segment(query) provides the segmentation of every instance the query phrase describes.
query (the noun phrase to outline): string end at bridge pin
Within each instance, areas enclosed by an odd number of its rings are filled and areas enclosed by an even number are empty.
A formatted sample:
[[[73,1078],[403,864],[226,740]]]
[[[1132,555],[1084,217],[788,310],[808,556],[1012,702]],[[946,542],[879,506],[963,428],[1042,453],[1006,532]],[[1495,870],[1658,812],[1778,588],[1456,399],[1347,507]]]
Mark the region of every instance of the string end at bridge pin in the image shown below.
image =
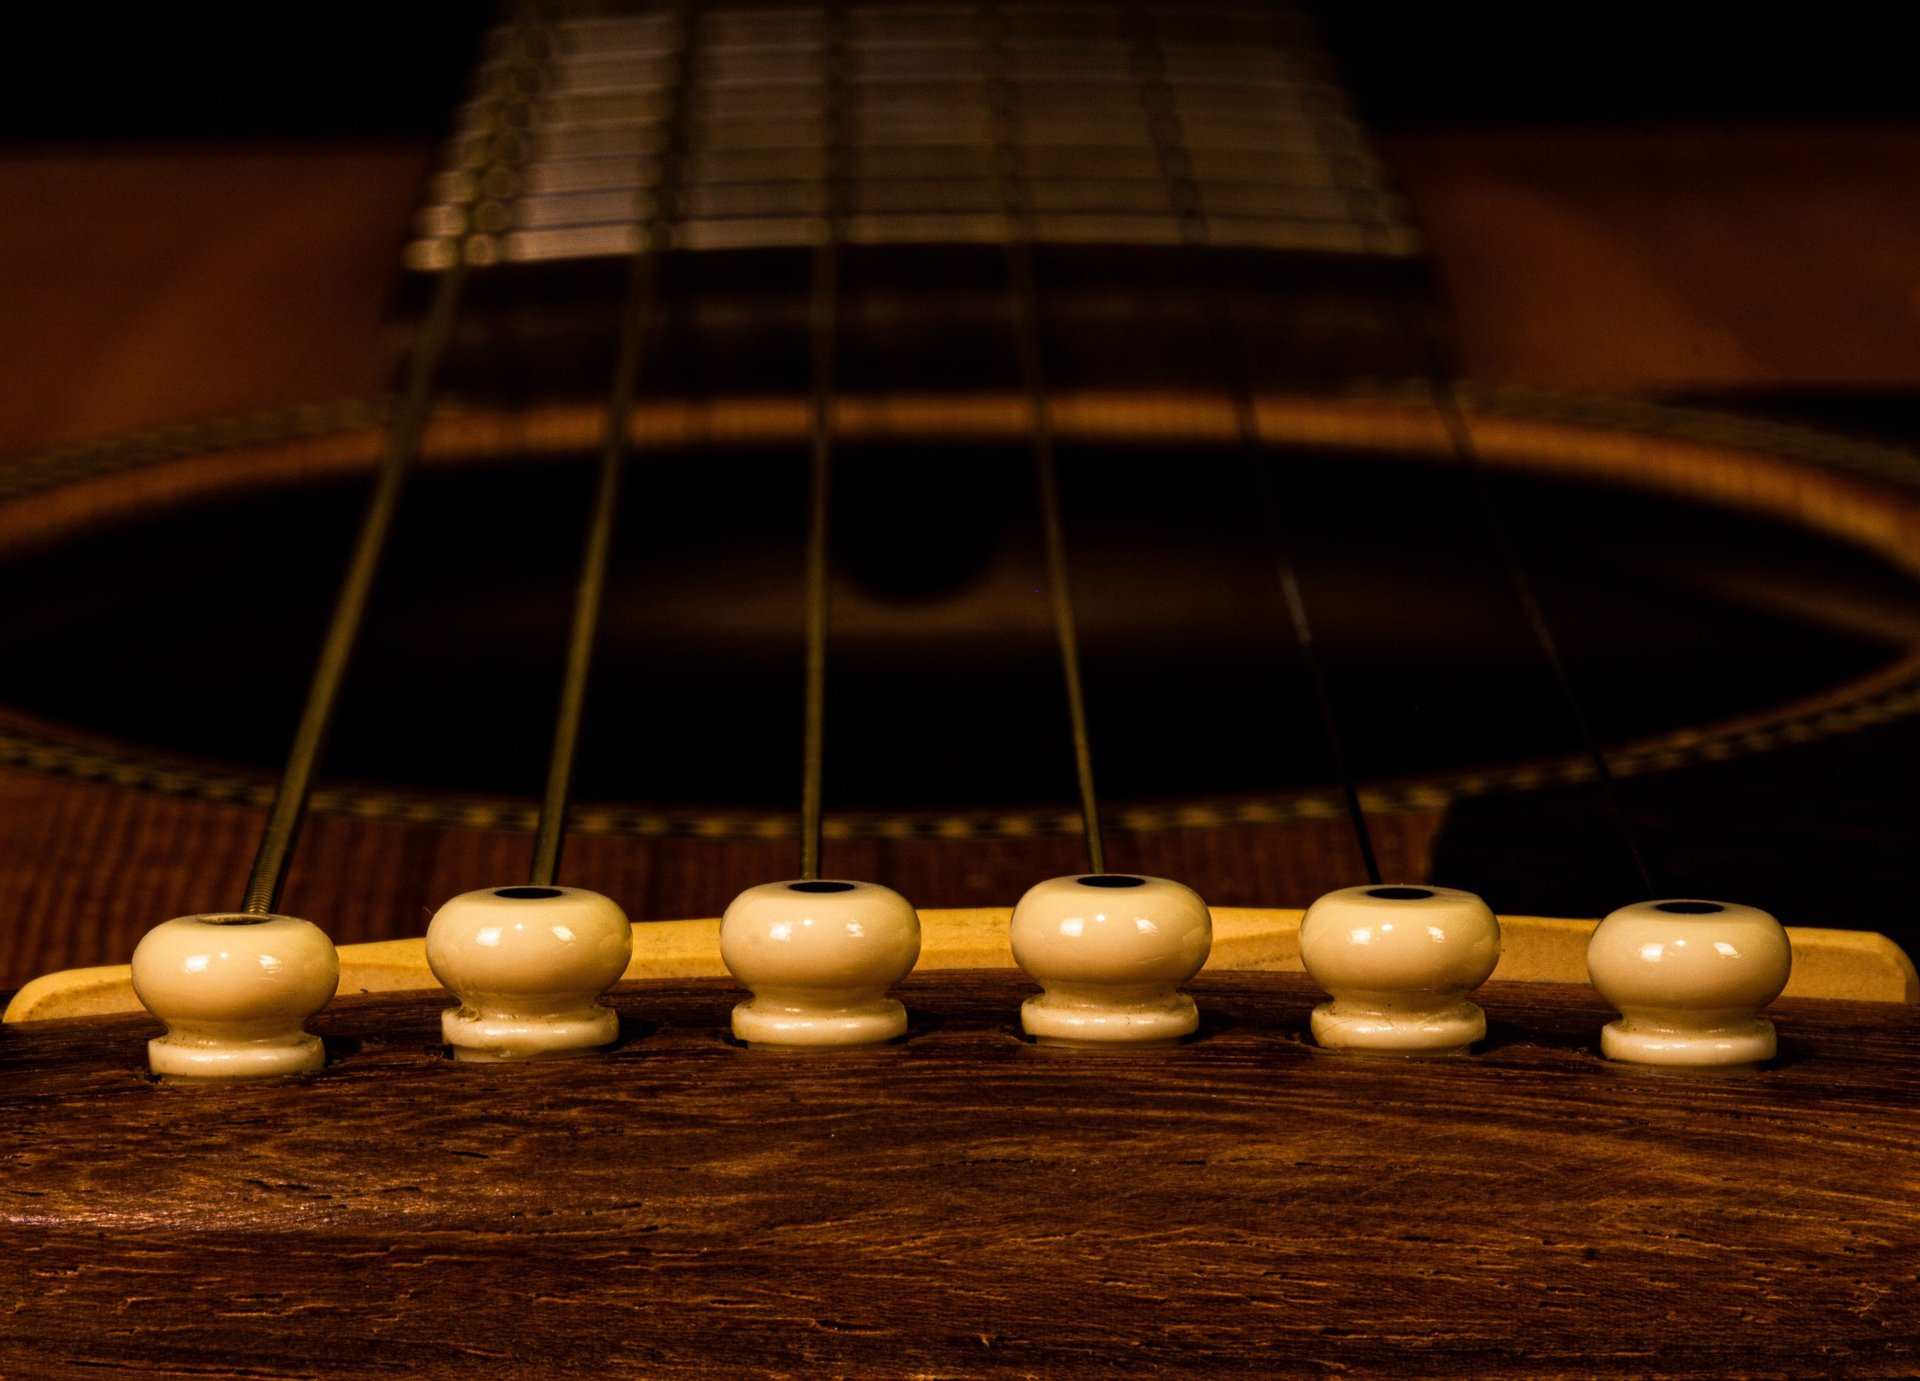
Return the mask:
[[[1502,932],[1487,903],[1471,892],[1428,885],[1367,885],[1336,890],[1315,900],[1302,918],[1299,939],[1303,968],[1332,998],[1314,1009],[1310,1021],[1313,1038],[1322,1047],[1369,1054],[1440,1056],[1464,1053],[1487,1034],[1485,1014],[1468,997],[1492,975],[1499,958]]]
[[[921,952],[920,917],[907,899],[887,887],[865,882],[805,879],[756,885],[741,893],[725,910],[720,935],[722,957],[730,973],[754,994],[733,1009],[732,1027],[735,1038],[754,1046],[829,1048],[878,1044],[906,1035],[906,1008],[887,992],[910,973]]]
[[[1785,930],[1773,915],[1754,907],[1711,901],[1683,899],[1646,901],[1620,908],[1603,919],[1589,942],[1587,957],[1590,978],[1599,995],[1623,1014],[1601,1032],[1601,1053],[1610,1060],[1678,1072],[1736,1072],[1753,1069],[1776,1056],[1775,1027],[1757,1014],[1782,993],[1792,971],[1792,945]]]
[[[166,1081],[212,1083],[295,1076],[322,1069],[326,1058],[320,1038],[305,1030],[304,1023],[332,999],[339,981],[338,956],[327,935],[308,921],[280,914],[213,913],[174,918],[150,930],[135,949],[131,966],[133,989],[144,1006],[167,1026],[167,1033],[148,1042],[149,1062],[153,1073]]]
[[[1201,896],[1176,881],[1136,875],[1098,873],[1049,879],[1031,888],[1017,904],[1010,924],[1014,960],[1044,991],[1022,1004],[1022,1027],[1041,1044],[1090,1049],[1173,1045],[1198,1029],[1198,1006],[1179,988],[1203,968],[1211,948],[1211,914]]]
[[[623,910],[609,898],[586,889],[552,886],[512,886],[471,891],[452,898],[433,916],[426,939],[427,959],[437,979],[461,1001],[442,1015],[442,1035],[457,1061],[514,1062],[582,1055],[613,1044],[619,1036],[619,1016],[598,999],[624,974],[632,954],[632,928]]]

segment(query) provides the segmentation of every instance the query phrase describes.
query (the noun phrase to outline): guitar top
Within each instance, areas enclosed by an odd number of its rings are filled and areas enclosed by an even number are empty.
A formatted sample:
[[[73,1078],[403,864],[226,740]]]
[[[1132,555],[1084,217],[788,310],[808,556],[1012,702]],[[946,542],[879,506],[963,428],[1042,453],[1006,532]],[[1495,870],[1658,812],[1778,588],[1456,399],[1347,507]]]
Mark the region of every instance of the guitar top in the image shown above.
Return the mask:
[[[97,242],[106,266],[21,282],[49,324],[1,347],[33,400],[1,433],[0,611],[0,988],[17,989],[0,1030],[0,1375],[1722,1376],[1920,1373],[1920,995],[1905,896],[1920,727],[1920,465],[1896,446],[1689,408],[1523,393],[1541,382],[1651,395],[1915,387],[1920,361],[1908,318],[1910,134],[1390,138],[1388,167],[1302,11],[1265,3],[670,4],[527,0],[481,35],[468,94],[436,149],[0,160],[41,218],[0,235],[32,266]],[[118,331],[78,390],[47,362],[90,321]],[[1783,329],[1782,265],[1834,299]],[[97,229],[135,203],[140,239]]]

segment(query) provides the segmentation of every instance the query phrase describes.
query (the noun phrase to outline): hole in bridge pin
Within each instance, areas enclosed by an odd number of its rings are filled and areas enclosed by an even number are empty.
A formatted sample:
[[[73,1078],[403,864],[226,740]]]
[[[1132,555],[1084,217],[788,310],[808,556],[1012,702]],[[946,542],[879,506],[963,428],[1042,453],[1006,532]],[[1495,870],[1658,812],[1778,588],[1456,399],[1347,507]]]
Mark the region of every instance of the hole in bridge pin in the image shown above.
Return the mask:
[[[1420,887],[1398,886],[1382,886],[1368,889],[1367,896],[1392,900],[1413,900],[1429,898],[1437,895],[1432,889]]]
[[[790,890],[803,893],[817,894],[846,892],[853,890],[855,885],[847,882],[827,881],[802,881],[788,884]]]
[[[1688,915],[1699,915],[1719,913],[1727,910],[1723,904],[1704,901],[1669,901],[1655,904],[1654,909],[1666,913]]]
[[[235,914],[223,916],[211,916],[199,918],[203,924],[218,926],[247,926],[264,924],[272,918],[262,915]]]
[[[550,887],[518,886],[495,889],[495,896],[511,899],[547,899],[562,895],[561,889]]]
[[[1084,876],[1078,879],[1080,885],[1104,888],[1129,888],[1143,886],[1146,879],[1137,876],[1104,874]]]

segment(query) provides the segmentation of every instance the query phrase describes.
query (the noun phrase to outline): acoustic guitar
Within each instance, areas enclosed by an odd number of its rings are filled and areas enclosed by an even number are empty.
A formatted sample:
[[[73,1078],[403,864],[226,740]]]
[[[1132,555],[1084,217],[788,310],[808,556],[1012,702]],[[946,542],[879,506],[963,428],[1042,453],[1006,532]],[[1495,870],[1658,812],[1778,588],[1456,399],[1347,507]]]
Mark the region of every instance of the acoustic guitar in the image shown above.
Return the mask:
[[[238,386],[186,366],[143,393],[155,343],[140,338],[93,422],[42,410],[19,433],[58,440],[0,466],[0,955],[11,997],[0,1039],[1,1374],[1016,1375],[1911,1375],[1920,1351],[1916,981],[1901,898],[1920,673],[1920,467],[1897,447],[1721,412],[1476,385],[1454,363],[1440,281],[1460,276],[1422,235],[1304,16],[1269,4],[1087,4],[525,6],[495,27],[418,206],[411,157],[318,154],[168,170],[186,207],[252,202],[269,269],[225,251],[209,282],[279,281],[337,327],[289,370],[225,344]],[[1793,953],[1726,1030],[1778,1032],[1718,1073],[1651,1066],[1623,1043],[1595,922],[1655,925],[1619,963],[1778,933]],[[293,1036],[226,1043],[321,1066],[277,1078],[173,1078],[198,974],[236,955],[277,982],[295,934],[335,996]],[[573,1008],[515,1012],[577,1057],[530,1060],[461,983],[519,916],[577,904],[619,954]],[[841,1044],[811,1044],[739,938],[751,921],[910,928],[898,965],[823,986]],[[1341,970],[1321,946],[1339,909],[1349,959],[1405,918],[1480,946],[1442,996],[1467,1038],[1369,1054],[1424,981]],[[1091,979],[1030,937],[1078,937],[1081,913],[1206,936],[1188,968]],[[238,387],[279,406],[98,441],[90,427]],[[227,947],[182,953],[183,998],[128,965],[169,916]],[[1046,1004],[1067,991],[1097,1037],[1046,1026]],[[1711,1007],[1706,987],[1667,995],[1663,1012]]]

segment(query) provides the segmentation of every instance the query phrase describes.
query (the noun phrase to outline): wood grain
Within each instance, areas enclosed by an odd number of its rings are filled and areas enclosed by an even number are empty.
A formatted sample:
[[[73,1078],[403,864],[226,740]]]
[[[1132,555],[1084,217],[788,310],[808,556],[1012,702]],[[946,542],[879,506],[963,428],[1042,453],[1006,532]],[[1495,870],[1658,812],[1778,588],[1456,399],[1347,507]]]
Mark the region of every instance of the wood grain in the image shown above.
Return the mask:
[[[61,1022],[0,1033],[0,1124],[9,1166],[0,1187],[0,1287],[15,1304],[0,1335],[0,1372],[24,1375],[384,1374],[925,1376],[1296,1375],[1569,1376],[1910,1375],[1920,1363],[1920,1136],[1920,1013],[1865,1003],[1780,1004],[1785,1062],[1758,1077],[1702,1080],[1625,1072],[1589,1053],[1603,1013],[1581,990],[1523,984],[1486,990],[1494,1035],[1484,1055],[1438,1064],[1332,1056],[1301,1043],[1311,988],[1287,975],[1213,977],[1195,986],[1208,1018],[1200,1041],[1171,1052],[1086,1057],[1036,1049],[1013,1035],[1018,975],[938,973],[907,985],[915,1032],[904,1045],[827,1057],[740,1050],[722,1034],[732,991],[722,982],[635,986],[619,993],[626,1043],[611,1055],[539,1068],[457,1067],[439,1055],[432,997],[345,1002],[322,1018],[336,1061],[305,1084],[207,1091],[155,1087],[140,1072],[141,1021]]]

